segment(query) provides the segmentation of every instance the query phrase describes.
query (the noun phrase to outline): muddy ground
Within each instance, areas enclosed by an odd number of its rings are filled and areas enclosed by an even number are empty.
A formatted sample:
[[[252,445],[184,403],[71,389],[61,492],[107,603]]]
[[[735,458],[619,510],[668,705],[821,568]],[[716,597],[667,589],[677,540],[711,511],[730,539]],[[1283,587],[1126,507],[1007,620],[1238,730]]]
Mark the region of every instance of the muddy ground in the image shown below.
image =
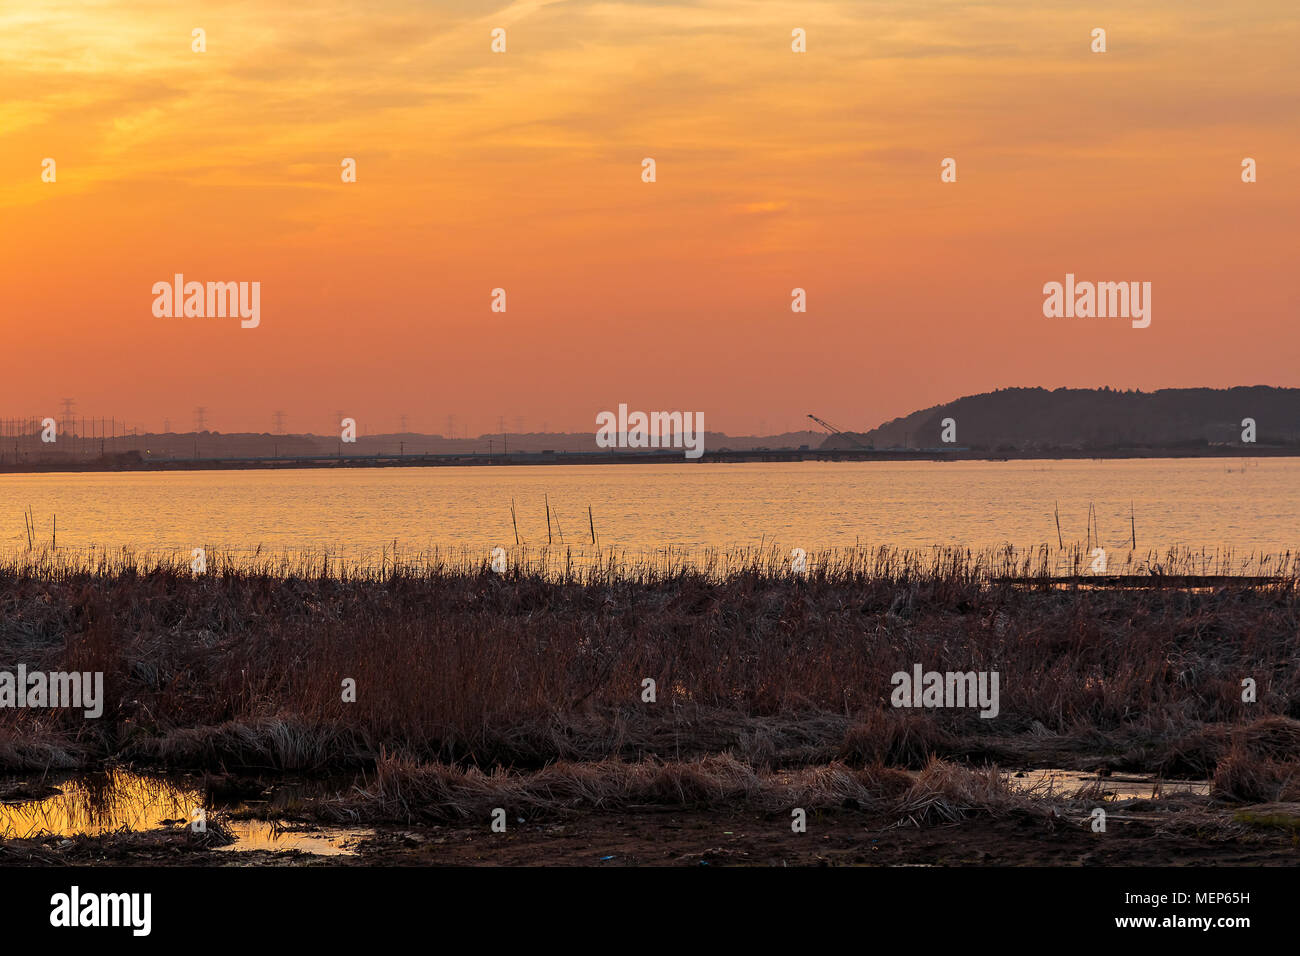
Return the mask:
[[[852,811],[809,815],[807,833],[792,833],[788,818],[759,812],[675,811],[589,814],[539,823],[511,821],[506,833],[491,833],[487,826],[377,826],[373,836],[348,845],[351,855],[323,856],[297,851],[223,851],[181,828],[138,834],[8,841],[0,845],[0,865],[92,865],[305,866],[1136,866],[1247,866],[1300,865],[1300,804],[1187,812],[1188,820],[1150,801],[1134,801],[1112,811],[1106,833],[1093,833],[1085,820],[1021,811],[997,817],[977,816],[949,825],[899,826]]]

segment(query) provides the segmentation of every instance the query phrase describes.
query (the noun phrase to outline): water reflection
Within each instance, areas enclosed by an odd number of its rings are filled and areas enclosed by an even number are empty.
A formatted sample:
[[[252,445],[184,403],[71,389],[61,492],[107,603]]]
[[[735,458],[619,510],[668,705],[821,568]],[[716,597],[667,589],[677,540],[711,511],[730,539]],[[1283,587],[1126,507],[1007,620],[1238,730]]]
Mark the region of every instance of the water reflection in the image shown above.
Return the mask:
[[[592,548],[591,538],[633,554],[771,544],[814,552],[843,547],[958,545],[975,549],[1065,543],[1118,552],[1183,546],[1278,552],[1294,547],[1300,531],[1294,491],[1300,481],[1300,458],[1269,458],[1244,473],[1228,472],[1222,460],[1179,459],[1121,460],[700,464],[331,470],[0,475],[0,491],[34,509],[40,538],[49,540],[53,514],[58,516],[58,544],[66,548],[189,553],[197,541],[212,549],[261,549],[261,554],[318,549],[376,562],[396,544],[406,553],[466,546],[477,558],[518,538],[534,548],[549,541],[567,548]],[[0,553],[27,546],[22,522],[0,528]]]
[[[121,831],[139,832],[188,826],[200,809],[210,813],[218,804],[193,778],[172,778],[112,770],[58,779],[38,786],[0,788],[0,839],[36,838],[48,835],[68,837],[76,835],[98,836]],[[238,819],[222,821],[236,842],[216,849],[226,851],[263,850],[278,851],[297,850],[320,855],[354,854],[356,841],[372,834],[369,830],[298,829],[262,820]],[[321,791],[322,787],[304,784],[273,788],[264,794],[245,785],[242,791],[251,797],[234,806],[263,805],[270,809],[288,806]],[[251,799],[253,793],[267,799]]]
[[[1210,787],[1209,780],[1174,780],[1160,779],[1155,774],[1134,773],[1118,774],[1104,777],[1096,774],[1058,769],[1038,769],[1011,776],[1009,782],[1013,788],[1068,797],[1083,792],[1089,795],[1097,794],[1108,800],[1151,799],[1173,794],[1209,795]]]

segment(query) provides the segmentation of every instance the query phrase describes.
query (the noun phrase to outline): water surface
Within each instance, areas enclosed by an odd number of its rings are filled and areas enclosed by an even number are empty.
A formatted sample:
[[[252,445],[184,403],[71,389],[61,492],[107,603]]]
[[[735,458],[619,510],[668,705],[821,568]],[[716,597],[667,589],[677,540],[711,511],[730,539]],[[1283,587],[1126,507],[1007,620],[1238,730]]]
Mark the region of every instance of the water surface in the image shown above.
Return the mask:
[[[1184,547],[1280,552],[1300,546],[1300,459],[1270,458],[1250,461],[1190,459],[973,462],[835,462],[410,468],[323,470],[0,475],[0,547],[26,548],[23,508],[33,509],[38,542],[50,542],[56,518],[59,547],[187,552],[194,547],[368,553],[387,548],[465,547],[477,553],[514,545],[516,531],[529,547],[548,543],[547,502],[552,544],[591,548],[589,505],[601,546],[643,552],[778,545],[813,552],[842,547],[957,545],[979,550],[1011,544],[1021,548],[1057,543],[1056,509],[1062,542],[1128,549],[1135,532],[1139,551]],[[1087,533],[1090,504],[1096,511],[1096,535]]]
[[[197,785],[186,780],[117,770],[53,778],[43,794],[0,801],[0,839],[31,839],[51,835],[69,838],[76,835],[99,836],[124,830],[139,833],[162,829],[186,829],[196,819],[195,810],[213,812],[215,808]],[[357,840],[373,835],[370,830],[337,828],[295,828],[260,819],[223,819],[222,824],[232,835],[235,842],[215,848],[224,851],[268,850],[275,851],[299,850],[318,855],[351,855]],[[274,803],[278,788],[267,793],[269,800],[249,800],[237,805]]]

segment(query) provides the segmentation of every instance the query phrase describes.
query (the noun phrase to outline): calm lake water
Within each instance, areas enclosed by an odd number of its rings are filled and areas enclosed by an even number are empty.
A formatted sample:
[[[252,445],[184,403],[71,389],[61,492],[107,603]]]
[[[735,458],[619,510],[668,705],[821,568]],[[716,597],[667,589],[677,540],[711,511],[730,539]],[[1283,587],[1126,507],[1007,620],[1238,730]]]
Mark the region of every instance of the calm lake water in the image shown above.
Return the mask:
[[[515,502],[520,537],[531,547],[547,543],[546,502],[549,496],[555,542],[590,549],[589,504],[601,546],[644,552],[767,545],[816,551],[853,545],[915,547],[957,545],[974,549],[1056,543],[1054,504],[1058,502],[1064,543],[1084,542],[1090,502],[1095,504],[1100,543],[1107,548],[1128,549],[1132,502],[1139,551],[1175,547],[1278,552],[1300,548],[1300,459],[1180,460],[834,463],[830,462],[600,466],[489,467],[0,476],[0,546],[9,551],[26,547],[23,508],[34,510],[37,538],[48,544],[56,515],[59,548],[188,552],[193,547],[336,552],[359,556],[398,544],[406,553],[436,546],[485,550],[514,544],[510,502]]]

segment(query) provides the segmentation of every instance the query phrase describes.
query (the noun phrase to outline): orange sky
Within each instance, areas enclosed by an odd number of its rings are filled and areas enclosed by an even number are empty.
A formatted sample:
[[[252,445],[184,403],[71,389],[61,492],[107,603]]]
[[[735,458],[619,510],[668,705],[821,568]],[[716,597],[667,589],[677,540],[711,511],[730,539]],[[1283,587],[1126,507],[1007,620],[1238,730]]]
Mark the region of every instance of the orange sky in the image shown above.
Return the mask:
[[[64,395],[84,414],[124,416],[139,427],[189,429],[196,404],[219,430],[269,430],[277,408],[291,430],[328,431],[339,408],[371,432],[394,431],[403,412],[413,430],[486,432],[521,417],[525,430],[593,430],[596,412],[617,407],[703,411],[707,428],[737,433],[804,427],[806,411],[856,429],[961,395],[1011,385],[1142,387],[1300,384],[1296,265],[1300,180],[1300,22],[1294,0],[1090,4],[1083,13],[1040,2],[633,0],[178,3],[174,1],[11,4],[0,10],[0,304],[7,361],[0,382],[0,416],[57,414]],[[262,282],[261,327],[241,330],[237,319],[155,319],[151,286],[179,271],[189,279]],[[1042,286],[1070,272],[1082,279],[1151,281],[1154,321],[1044,319]],[[359,182],[340,182],[341,158],[356,157]],[[958,183],[940,183],[939,162],[957,158]],[[1108,30],[1108,53],[1089,52],[1092,28]],[[808,290],[808,314],[789,311],[794,286]],[[808,30],[808,53],[790,52],[791,28]],[[489,312],[492,288],[507,289],[508,313]],[[1239,181],[1244,156],[1258,160],[1259,182]],[[492,54],[489,32],[506,27],[508,53]],[[658,183],[641,182],[641,158],[657,159]],[[41,183],[43,158],[57,160],[57,183]],[[191,52],[193,28],[207,30],[207,53]]]

